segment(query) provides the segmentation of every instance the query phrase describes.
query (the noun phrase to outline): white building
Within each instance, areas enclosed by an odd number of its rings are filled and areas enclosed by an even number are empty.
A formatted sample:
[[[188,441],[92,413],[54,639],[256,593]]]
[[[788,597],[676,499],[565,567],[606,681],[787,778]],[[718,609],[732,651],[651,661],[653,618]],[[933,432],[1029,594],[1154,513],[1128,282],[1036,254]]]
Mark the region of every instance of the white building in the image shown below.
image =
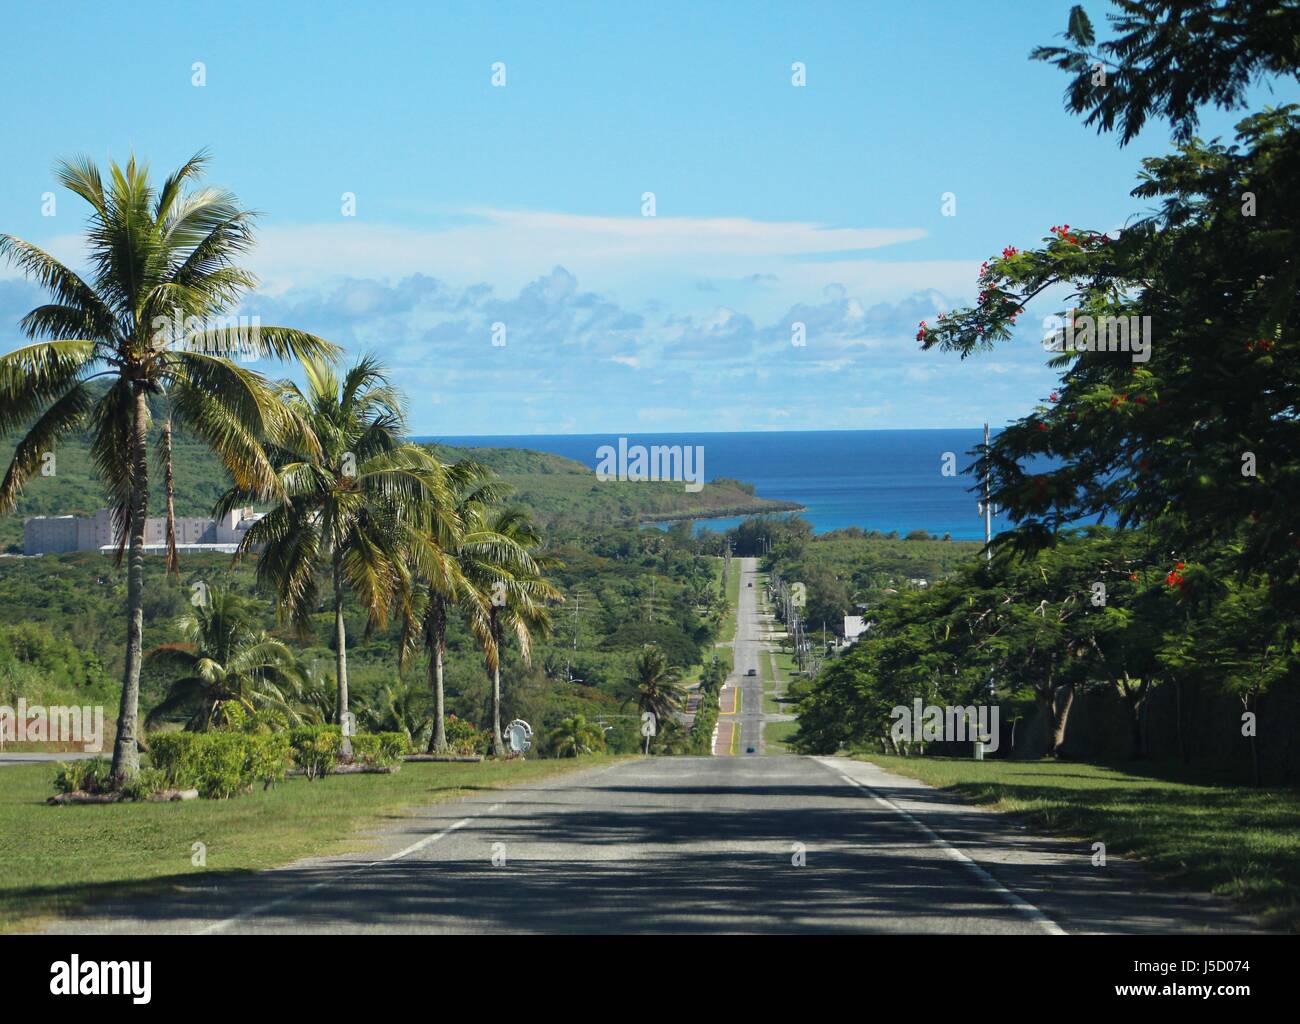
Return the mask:
[[[116,551],[118,538],[114,529],[110,509],[101,509],[92,516],[38,516],[28,518],[24,524],[24,552],[28,555],[77,551],[99,551],[106,554]],[[177,548],[184,551],[213,551],[234,553],[247,531],[262,516],[251,508],[235,509],[220,519],[197,517],[177,517],[175,521]],[[166,517],[149,517],[145,525],[145,552],[153,555],[166,552]]]
[[[844,619],[844,639],[846,644],[851,644],[859,637],[870,629],[871,624],[865,621],[864,616],[846,615]]]

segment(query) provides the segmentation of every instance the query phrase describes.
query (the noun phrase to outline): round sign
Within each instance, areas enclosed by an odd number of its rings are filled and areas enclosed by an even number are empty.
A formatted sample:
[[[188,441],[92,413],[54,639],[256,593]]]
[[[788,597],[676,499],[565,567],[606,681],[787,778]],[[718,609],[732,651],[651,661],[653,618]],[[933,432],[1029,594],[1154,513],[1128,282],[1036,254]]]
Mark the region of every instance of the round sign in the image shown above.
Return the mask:
[[[521,719],[517,719],[510,722],[506,728],[506,734],[507,742],[511,750],[516,753],[522,753],[530,748],[533,730],[527,722]]]

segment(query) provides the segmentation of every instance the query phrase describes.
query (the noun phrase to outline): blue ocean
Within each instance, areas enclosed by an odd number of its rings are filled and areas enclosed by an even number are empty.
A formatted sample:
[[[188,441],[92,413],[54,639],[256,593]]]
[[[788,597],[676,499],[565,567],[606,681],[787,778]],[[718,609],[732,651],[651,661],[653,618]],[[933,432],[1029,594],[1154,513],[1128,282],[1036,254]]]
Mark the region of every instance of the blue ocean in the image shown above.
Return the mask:
[[[702,445],[705,478],[728,477],[754,484],[758,496],[800,503],[808,509],[802,514],[819,533],[852,526],[885,532],[923,529],[934,535],[950,534],[954,539],[983,540],[983,523],[978,513],[973,475],[963,472],[973,461],[972,451],[982,442],[982,429],[896,430],[598,435],[448,436],[417,438],[453,445],[528,448],[561,455],[596,468],[598,447],[617,444],[620,436],[627,437],[629,445]],[[699,520],[699,528],[722,530],[735,525],[738,519]],[[944,454],[950,452],[956,456],[957,476],[942,475]],[[1008,525],[1005,520],[994,518],[994,533]]]

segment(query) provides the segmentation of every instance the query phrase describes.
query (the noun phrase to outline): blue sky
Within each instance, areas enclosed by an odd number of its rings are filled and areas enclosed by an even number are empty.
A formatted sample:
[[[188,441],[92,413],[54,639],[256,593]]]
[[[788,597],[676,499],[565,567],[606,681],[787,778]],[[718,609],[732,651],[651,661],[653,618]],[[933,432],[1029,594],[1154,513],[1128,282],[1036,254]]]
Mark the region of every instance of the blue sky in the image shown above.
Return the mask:
[[[1005,245],[1032,246],[1058,222],[1110,230],[1141,209],[1128,195],[1141,158],[1167,149],[1168,130],[1158,123],[1124,151],[1062,110],[1063,75],[1026,57],[1065,28],[1067,1],[845,3],[379,3],[363,9],[337,3],[131,3],[129,18],[107,4],[77,4],[67,17],[30,5],[4,13],[10,48],[0,69],[6,112],[0,124],[0,226],[76,262],[84,216],[74,196],[60,192],[55,217],[41,216],[55,158],[84,152],[101,161],[137,153],[161,175],[203,146],[214,152],[210,176],[263,214],[252,266],[264,281],[245,313],[318,331],[355,352],[378,352],[410,396],[413,433],[446,434],[972,426],[1021,416],[1052,386],[1042,350],[1028,341],[970,361],[916,350],[916,321],[971,298],[978,263]],[[0,267],[0,349],[19,342],[14,325],[38,294]],[[1233,118],[1211,114],[1205,133],[1225,132]],[[957,216],[941,216],[942,193],[956,193]],[[807,324],[806,346],[789,344],[794,321]],[[793,62],[806,65],[806,87],[791,86]],[[654,192],[656,217],[642,217],[642,193]],[[343,193],[356,195],[356,217],[341,215]],[[505,63],[505,87],[492,87],[493,63]],[[204,62],[206,85],[192,85],[194,62]],[[505,345],[492,345],[492,324],[505,324]],[[1106,4],[1087,4],[1098,22]]]

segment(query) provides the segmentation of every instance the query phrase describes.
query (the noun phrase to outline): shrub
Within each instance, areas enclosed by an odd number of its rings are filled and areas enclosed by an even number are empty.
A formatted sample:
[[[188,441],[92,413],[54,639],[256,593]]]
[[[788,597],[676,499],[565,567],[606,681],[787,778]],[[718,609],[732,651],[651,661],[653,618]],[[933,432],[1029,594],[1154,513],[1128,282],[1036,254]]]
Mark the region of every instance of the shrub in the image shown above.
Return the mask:
[[[237,733],[214,731],[197,735],[192,749],[197,787],[203,797],[213,799],[227,799],[249,789],[253,782],[251,749],[253,738]]]
[[[358,761],[369,767],[390,767],[400,764],[402,758],[408,751],[408,744],[405,735],[396,732],[375,733],[352,736],[353,751]]]
[[[490,737],[486,732],[482,732],[469,721],[450,715],[445,724],[447,743],[456,754],[466,756],[477,754],[486,754],[490,744]]]
[[[122,792],[127,799],[136,800],[142,800],[156,793],[171,788],[168,776],[164,771],[155,767],[148,767],[140,769],[136,776],[123,785]]]
[[[192,732],[153,733],[149,739],[149,752],[153,767],[163,771],[172,787],[183,789],[195,787],[196,781],[193,772],[195,764],[194,747],[200,735]]]
[[[702,694],[691,729],[688,735],[691,753],[699,755],[712,755],[712,741],[713,731],[719,717],[719,697],[715,692],[705,690]]]
[[[155,735],[151,738],[150,749],[154,767],[163,773],[170,786],[177,788],[197,788],[204,798],[228,798],[251,788],[255,782],[262,782],[266,788],[285,777],[289,755],[289,738],[282,734],[258,734],[216,730],[208,733],[179,732]]]
[[[110,789],[110,779],[111,763],[106,757],[59,763],[54,783],[56,790],[61,793],[67,793],[79,791],[90,793],[103,793]]]
[[[273,733],[265,735],[255,735],[247,737],[251,742],[251,756],[250,773],[254,779],[263,783],[264,789],[268,789],[274,784],[285,778],[290,757],[290,739],[285,733]]]
[[[293,760],[296,766],[302,769],[309,781],[327,775],[336,768],[342,743],[342,729],[336,725],[319,725],[294,728],[288,736]]]

